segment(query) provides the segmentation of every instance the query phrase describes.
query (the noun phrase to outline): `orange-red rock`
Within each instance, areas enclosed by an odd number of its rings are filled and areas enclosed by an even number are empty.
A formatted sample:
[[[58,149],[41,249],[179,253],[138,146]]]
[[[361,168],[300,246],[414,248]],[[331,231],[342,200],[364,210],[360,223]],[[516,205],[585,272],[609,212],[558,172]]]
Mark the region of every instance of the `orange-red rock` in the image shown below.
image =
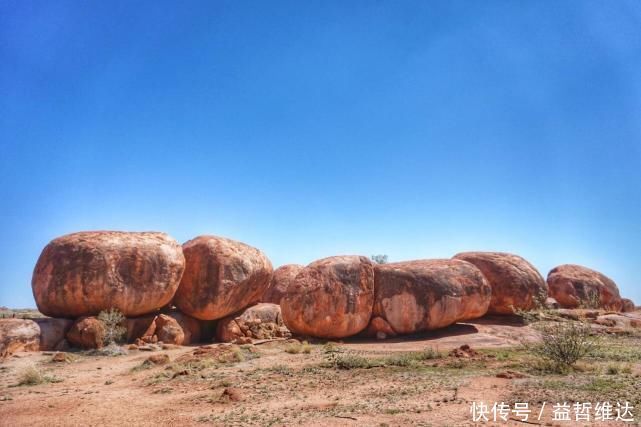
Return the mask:
[[[250,307],[237,314],[229,316],[218,321],[216,333],[216,339],[221,342],[236,342],[240,339],[246,338],[257,339],[288,338],[291,335],[283,323],[280,305],[269,303],[261,303]]]
[[[105,332],[103,323],[94,317],[84,317],[75,321],[67,333],[66,338],[72,346],[79,347],[85,349],[95,349],[103,347],[104,344]]]
[[[591,308],[605,308],[620,311],[622,307],[622,303],[618,288],[614,281],[601,273],[583,266],[567,264],[556,267],[549,272],[547,280],[551,296],[557,300],[562,307],[567,308],[575,308],[581,306],[585,306]]]
[[[261,300],[262,302],[280,304],[280,301],[286,292],[287,288],[294,280],[297,274],[304,268],[302,265],[294,264],[287,264],[289,265],[284,265],[274,270],[269,286]]]
[[[82,316],[97,315],[100,311],[111,308],[118,308],[125,316],[137,316],[157,310],[170,302],[178,286],[185,265],[181,246],[167,234],[152,232],[123,232],[97,231],[70,234],[53,240],[45,247],[35,267],[32,282],[33,293],[39,310],[48,316],[73,318]]]
[[[405,334],[444,327],[460,321],[477,318],[486,314],[491,298],[491,288],[482,273],[473,264],[460,260],[419,260],[377,265],[375,267],[375,302],[373,308],[373,315],[384,319],[396,334]]]
[[[225,317],[259,301],[269,284],[273,268],[267,257],[259,250],[243,243],[220,237],[210,236],[201,236],[184,243],[183,250],[186,260],[186,269],[173,302],[183,312],[201,320],[213,320]]]
[[[636,307],[634,303],[631,299],[626,298],[622,298],[622,312],[632,312],[636,310]]]
[[[32,320],[36,322],[40,331],[40,351],[47,351],[56,350],[65,346],[64,342],[66,333],[72,325],[73,321],[68,319],[50,318],[36,318]]]
[[[138,339],[149,342],[153,341],[155,335],[155,340],[170,344],[187,345],[200,342],[202,335],[201,321],[178,311],[169,311],[161,315],[148,315],[135,318],[129,318],[126,320],[127,334],[127,342],[134,342]],[[179,333],[175,326],[180,327],[181,332]],[[178,339],[180,334],[182,334],[182,340]],[[165,327],[163,331],[163,325],[172,325]]]
[[[40,329],[35,321],[27,319],[9,318],[5,319],[0,319],[0,359],[18,351],[38,351],[40,348]]]
[[[539,304],[543,304],[548,296],[548,289],[545,281],[536,268],[522,257],[512,254],[497,252],[466,252],[455,255],[454,258],[470,262],[480,269],[492,288],[492,297],[488,313],[495,314],[512,314],[516,309],[531,310]]]
[[[288,288],[280,303],[285,324],[293,333],[326,338],[340,338],[357,334],[367,326],[371,316],[374,299],[374,272],[372,263],[368,258],[360,256],[335,256],[313,262],[303,269]]]
[[[182,345],[185,340],[185,335],[182,328],[174,318],[164,314],[159,314],[154,321],[156,326],[155,335],[159,338],[157,340],[166,344]]]
[[[176,320],[179,325],[183,330],[184,338],[182,345],[187,345],[196,343],[201,342],[202,338],[202,328],[201,321],[178,311],[172,311],[167,314]]]

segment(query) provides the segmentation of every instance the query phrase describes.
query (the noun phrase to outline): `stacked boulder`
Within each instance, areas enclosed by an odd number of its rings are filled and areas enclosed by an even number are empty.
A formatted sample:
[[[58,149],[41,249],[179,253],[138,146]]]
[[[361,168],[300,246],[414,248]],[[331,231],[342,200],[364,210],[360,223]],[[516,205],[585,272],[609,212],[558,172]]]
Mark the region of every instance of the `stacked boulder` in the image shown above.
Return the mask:
[[[222,319],[258,302],[266,292],[272,276],[272,264],[261,251],[245,244],[221,237],[201,236],[181,245],[165,233],[99,231],[74,233],[55,239],[45,247],[34,269],[32,288],[39,311],[52,318],[25,320],[14,319],[0,322],[7,345],[0,345],[0,350],[5,354],[18,350],[61,349],[70,345],[86,349],[102,347],[105,336],[104,324],[96,316],[103,310],[116,309],[126,317],[121,326],[126,330],[128,342],[161,342],[181,345],[195,343],[204,338],[207,321]],[[171,310],[171,305],[176,305],[179,310]]]

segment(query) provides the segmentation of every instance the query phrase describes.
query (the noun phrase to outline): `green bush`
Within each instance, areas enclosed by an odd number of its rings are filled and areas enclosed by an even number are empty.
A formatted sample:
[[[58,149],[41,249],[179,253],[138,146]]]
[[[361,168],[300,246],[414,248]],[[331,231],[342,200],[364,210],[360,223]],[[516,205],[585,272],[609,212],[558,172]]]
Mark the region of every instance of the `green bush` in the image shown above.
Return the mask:
[[[575,364],[575,363],[598,347],[598,339],[591,334],[591,330],[589,325],[582,322],[562,321],[549,323],[540,324],[534,327],[541,333],[541,341],[534,343],[530,343],[524,344],[526,350],[543,361],[554,371],[561,373],[565,372]]]
[[[126,318],[119,310],[115,308],[101,311],[98,316],[98,319],[103,325],[105,333],[104,338],[104,344],[108,345],[122,342],[126,335],[127,330],[125,326]]]

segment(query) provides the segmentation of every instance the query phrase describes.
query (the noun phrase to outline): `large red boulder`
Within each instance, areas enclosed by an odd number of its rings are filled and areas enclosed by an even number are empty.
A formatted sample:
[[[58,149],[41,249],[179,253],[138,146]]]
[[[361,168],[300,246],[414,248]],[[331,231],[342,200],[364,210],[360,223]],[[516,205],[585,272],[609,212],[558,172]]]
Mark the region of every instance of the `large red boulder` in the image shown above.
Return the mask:
[[[492,296],[488,313],[495,314],[513,314],[515,310],[530,310],[539,305],[543,305],[548,295],[548,289],[545,281],[536,268],[522,257],[512,254],[497,252],[466,252],[455,255],[454,259],[464,260],[473,264],[483,273],[492,289]]]
[[[368,258],[360,256],[335,256],[313,262],[303,269],[288,288],[280,303],[284,322],[292,333],[327,338],[341,338],[357,334],[367,326],[371,316],[374,299],[374,272],[372,263]]]
[[[274,270],[269,286],[266,291],[261,300],[262,302],[269,303],[280,304],[280,301],[286,292],[287,288],[294,280],[297,274],[304,268],[302,265],[294,264],[287,264],[289,265],[284,265]]]
[[[250,307],[236,314],[224,318],[218,321],[216,332],[216,340],[223,342],[233,342],[237,340],[246,338],[257,339],[285,338],[291,335],[283,323],[280,306],[278,304],[266,303],[261,303]]]
[[[95,349],[103,347],[105,338],[105,329],[103,323],[95,317],[84,317],[75,321],[67,333],[66,338],[72,346],[78,347],[84,349]]]
[[[551,296],[557,300],[562,307],[567,308],[574,308],[582,306],[589,308],[603,308],[620,311],[622,307],[622,303],[618,288],[615,282],[603,274],[594,270],[578,265],[567,264],[556,267],[549,272],[547,280]]]
[[[373,308],[373,319],[382,318],[387,324],[377,320],[379,325],[370,325],[372,332],[382,332],[387,336],[394,335],[385,330],[388,324],[396,334],[405,334],[444,327],[460,321],[477,318],[486,314],[491,298],[491,288],[483,275],[473,264],[460,260],[421,260],[375,265],[375,302]]]
[[[127,316],[137,316],[157,310],[170,302],[177,288],[184,269],[185,262],[180,245],[166,234],[153,232],[121,232],[97,231],[70,234],[53,240],[44,249],[35,267],[32,282],[33,293],[39,310],[48,316],[73,318],[94,315],[105,309],[116,308]]]
[[[0,358],[5,357],[15,352],[22,351],[38,351],[40,348],[40,329],[37,323],[32,320],[26,319],[9,318],[5,319],[0,319]]]
[[[226,238],[211,236],[201,236],[184,243],[183,250],[186,260],[186,269],[173,302],[184,313],[202,320],[213,320],[225,317],[259,301],[269,284],[273,268],[268,258],[259,250],[243,243]]]

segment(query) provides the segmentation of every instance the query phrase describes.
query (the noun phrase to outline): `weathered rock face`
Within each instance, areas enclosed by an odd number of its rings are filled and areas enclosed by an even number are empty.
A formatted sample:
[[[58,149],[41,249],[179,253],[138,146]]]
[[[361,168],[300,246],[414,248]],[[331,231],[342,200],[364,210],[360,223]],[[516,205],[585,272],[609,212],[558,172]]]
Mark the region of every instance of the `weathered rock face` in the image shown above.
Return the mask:
[[[513,314],[515,309],[528,310],[535,308],[538,302],[543,304],[548,294],[548,288],[545,281],[536,268],[520,256],[506,253],[494,252],[466,252],[455,255],[453,259],[460,259],[474,264],[484,274],[492,289],[492,296],[488,313],[495,314]]]
[[[636,307],[633,301],[627,298],[622,298],[622,307],[621,311],[624,312],[632,312],[636,310]]]
[[[617,285],[609,278],[601,273],[582,266],[566,264],[552,269],[548,275],[547,281],[550,291],[551,296],[555,298],[563,308],[575,308],[582,305],[592,308],[605,308],[620,311],[622,307],[622,303]]]
[[[274,270],[269,286],[261,300],[262,302],[269,303],[280,304],[280,301],[286,292],[287,288],[294,280],[297,274],[304,268],[302,265],[294,264],[287,264],[289,265],[284,265]]]
[[[281,309],[279,305],[270,303],[261,303],[246,309],[240,313],[221,319],[218,323],[216,333],[216,340],[223,342],[234,342],[242,338],[259,339],[286,338],[292,335],[284,325],[281,314]]]
[[[40,351],[47,351],[56,350],[64,346],[65,335],[72,325],[74,321],[67,319],[43,318],[32,319],[37,323],[40,330]]]
[[[184,244],[183,249],[186,260],[186,269],[173,302],[184,313],[202,320],[213,320],[225,317],[259,301],[269,284],[273,269],[271,263],[261,251],[245,244],[225,238],[212,236],[200,236]]]
[[[72,346],[79,347],[85,349],[95,349],[103,347],[104,344],[105,332],[103,324],[96,317],[84,317],[75,321],[67,333],[66,338]]]
[[[374,299],[374,272],[372,262],[367,258],[360,256],[336,256],[315,261],[303,269],[288,288],[280,303],[285,324],[293,333],[326,338],[341,338],[357,334],[367,326],[371,316]]]
[[[38,351],[40,347],[40,329],[37,323],[32,320],[26,319],[9,318],[7,319],[0,319],[0,359],[18,351]]]
[[[181,279],[185,263],[180,245],[166,234],[153,232],[116,232],[99,231],[74,233],[55,239],[45,247],[35,267],[32,282],[33,293],[40,312],[52,317],[72,318],[94,315],[105,309],[118,308],[125,316],[137,316],[157,310],[171,301]]]
[[[155,333],[158,338],[158,341],[168,344],[182,345],[185,340],[185,335],[182,328],[174,318],[164,314],[161,314],[156,317],[155,322],[156,328]]]
[[[491,297],[491,289],[486,279],[474,265],[461,260],[417,260],[375,266],[375,302],[373,308],[373,316],[383,318],[396,334],[405,334],[444,327],[460,321],[481,317],[487,312]]]

